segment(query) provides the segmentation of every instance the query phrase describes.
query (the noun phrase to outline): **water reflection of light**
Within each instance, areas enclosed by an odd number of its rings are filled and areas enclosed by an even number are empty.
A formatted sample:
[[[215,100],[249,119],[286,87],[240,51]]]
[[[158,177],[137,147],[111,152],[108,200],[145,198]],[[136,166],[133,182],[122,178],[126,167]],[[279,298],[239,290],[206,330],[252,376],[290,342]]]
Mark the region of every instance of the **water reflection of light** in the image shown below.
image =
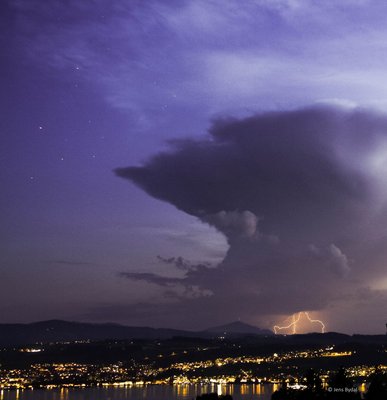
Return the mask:
[[[18,400],[19,400],[20,396],[20,392],[18,388],[16,391],[15,399]]]
[[[68,390],[69,389],[65,388],[62,387],[60,391],[60,400],[67,400],[68,398]]]
[[[248,394],[248,386],[246,384],[242,384],[240,390],[242,395],[244,395]]]
[[[216,391],[218,395],[218,396],[222,395],[222,385],[220,384],[217,385],[217,389]]]
[[[364,393],[367,391],[367,387],[366,383],[363,382],[358,388],[359,390],[359,392]]]
[[[262,388],[260,384],[255,384],[253,387],[254,392],[252,392],[256,395],[261,395],[262,393]]]
[[[221,383],[209,382],[207,383],[181,384],[176,384],[172,386],[154,385],[156,386],[150,385],[147,388],[147,395],[145,392],[145,387],[140,388],[136,388],[136,393],[132,392],[125,392],[129,395],[123,398],[135,398],[138,400],[144,400],[147,398],[153,398],[157,399],[161,389],[163,391],[161,398],[170,398],[190,400],[195,398],[196,396],[208,393],[216,393],[219,395],[230,395],[235,398],[245,397],[248,398],[259,398],[271,395],[274,391],[279,389],[282,385],[278,384],[260,384],[256,383],[252,384],[240,384],[236,385],[228,383]],[[61,398],[58,400],[70,400],[71,397]]]
[[[177,396],[186,397],[188,395],[189,389],[188,385],[178,385],[177,388]]]
[[[2,390],[0,390],[0,400],[3,400],[4,398],[4,391]]]

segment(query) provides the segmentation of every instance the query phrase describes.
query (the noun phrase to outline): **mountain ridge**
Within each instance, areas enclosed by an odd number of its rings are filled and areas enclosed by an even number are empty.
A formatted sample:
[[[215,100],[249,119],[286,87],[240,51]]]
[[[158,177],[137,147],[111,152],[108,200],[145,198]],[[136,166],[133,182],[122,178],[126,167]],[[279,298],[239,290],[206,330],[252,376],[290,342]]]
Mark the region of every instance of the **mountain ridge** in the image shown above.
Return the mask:
[[[206,329],[205,332],[217,333],[222,334],[229,335],[242,334],[265,335],[271,335],[274,333],[268,329],[262,329],[252,325],[245,323],[241,321],[234,321],[224,325],[217,326],[210,328]]]
[[[94,323],[71,321],[54,319],[50,320],[40,321],[29,323],[8,323],[0,324],[0,346],[21,345],[27,345],[37,343],[45,343],[71,341],[100,340],[115,339],[119,340],[132,339],[166,339],[179,336],[187,337],[210,338],[224,333],[224,328],[228,328],[229,333],[233,336],[258,335],[274,334],[269,330],[264,330],[257,327],[239,322],[236,328],[236,322],[200,331],[193,331],[164,328],[155,328],[144,326],[129,326],[109,322],[105,323]]]

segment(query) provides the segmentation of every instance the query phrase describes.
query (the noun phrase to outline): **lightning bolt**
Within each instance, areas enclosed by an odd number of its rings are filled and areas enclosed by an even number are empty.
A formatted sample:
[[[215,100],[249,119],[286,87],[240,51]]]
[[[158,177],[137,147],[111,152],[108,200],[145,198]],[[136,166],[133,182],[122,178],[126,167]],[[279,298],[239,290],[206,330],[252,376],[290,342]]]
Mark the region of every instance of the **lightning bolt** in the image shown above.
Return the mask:
[[[297,324],[300,319],[301,313],[299,313],[297,319],[296,318],[294,313],[292,317],[293,323],[292,321],[293,330],[293,334],[297,334],[296,333]]]
[[[306,316],[311,323],[317,323],[321,325],[321,333],[325,333],[325,324],[320,320],[315,319],[311,319],[308,312],[304,312]]]
[[[312,323],[316,323],[320,324],[321,328],[321,333],[325,333],[325,325],[321,320],[313,319],[312,319],[307,311],[303,311],[305,312],[300,312],[297,314],[293,314],[292,317],[292,322],[285,326],[281,326],[275,325],[273,329],[276,335],[279,331],[292,328],[292,333],[295,334],[297,333],[297,324],[300,320],[302,315],[304,314],[308,320]]]
[[[296,319],[296,314],[293,314],[292,317],[292,322],[286,326],[281,326],[275,325],[273,329],[276,335],[280,329],[281,330],[293,328],[293,334],[295,334],[298,321],[300,320],[302,312],[299,312],[297,317]]]

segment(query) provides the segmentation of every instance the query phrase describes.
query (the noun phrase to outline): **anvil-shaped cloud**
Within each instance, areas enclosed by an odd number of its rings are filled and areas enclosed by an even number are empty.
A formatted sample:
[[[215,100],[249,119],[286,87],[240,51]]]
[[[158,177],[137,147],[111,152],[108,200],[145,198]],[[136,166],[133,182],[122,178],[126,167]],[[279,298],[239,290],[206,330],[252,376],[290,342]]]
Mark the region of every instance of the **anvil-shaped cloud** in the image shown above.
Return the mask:
[[[156,155],[143,166],[116,169],[116,174],[133,182],[154,197],[172,204],[183,211],[214,227],[226,236],[230,247],[223,261],[216,267],[203,266],[189,268],[183,278],[161,278],[151,274],[125,275],[131,279],[142,279],[165,286],[182,285],[188,288],[194,287],[198,296],[182,297],[168,308],[172,311],[191,310],[215,316],[225,309],[233,316],[249,317],[257,315],[287,314],[303,310],[320,310],[346,302],[346,310],[359,292],[368,288],[373,293],[372,282],[383,276],[387,257],[385,244],[387,192],[387,116],[366,109],[333,107],[325,106],[261,114],[244,119],[226,119],[214,121],[206,140],[180,140],[172,142],[173,150]],[[375,314],[380,311],[370,303],[369,307]],[[190,311],[189,318],[196,314]]]

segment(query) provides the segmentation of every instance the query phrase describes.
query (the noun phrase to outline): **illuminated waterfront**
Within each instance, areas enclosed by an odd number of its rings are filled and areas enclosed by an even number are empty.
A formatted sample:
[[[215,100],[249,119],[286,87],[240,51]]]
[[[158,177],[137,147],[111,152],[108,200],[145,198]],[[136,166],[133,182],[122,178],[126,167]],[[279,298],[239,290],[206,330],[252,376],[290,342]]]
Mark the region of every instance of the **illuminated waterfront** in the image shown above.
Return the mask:
[[[212,392],[231,395],[236,400],[260,399],[269,400],[273,392],[286,384],[292,390],[316,390],[320,388],[329,392],[348,389],[364,393],[373,382],[384,382],[387,370],[385,359],[385,336],[365,337],[359,336],[349,337],[336,334],[316,334],[280,336],[232,338],[176,338],[161,340],[112,340],[97,342],[79,342],[38,343],[28,346],[1,348],[0,353],[0,400],[114,400],[118,399],[143,400],[164,400],[195,399],[197,395]]]
[[[253,398],[259,400],[269,400],[272,394],[279,386],[275,384],[267,384],[263,385],[255,384],[242,384],[238,385],[216,384],[210,385],[154,385],[122,387],[90,388],[66,388],[47,390],[26,390],[0,391],[0,400],[121,400],[125,399],[136,400],[166,400],[195,399],[198,394],[213,392],[220,394],[231,394],[234,400],[249,400]]]

